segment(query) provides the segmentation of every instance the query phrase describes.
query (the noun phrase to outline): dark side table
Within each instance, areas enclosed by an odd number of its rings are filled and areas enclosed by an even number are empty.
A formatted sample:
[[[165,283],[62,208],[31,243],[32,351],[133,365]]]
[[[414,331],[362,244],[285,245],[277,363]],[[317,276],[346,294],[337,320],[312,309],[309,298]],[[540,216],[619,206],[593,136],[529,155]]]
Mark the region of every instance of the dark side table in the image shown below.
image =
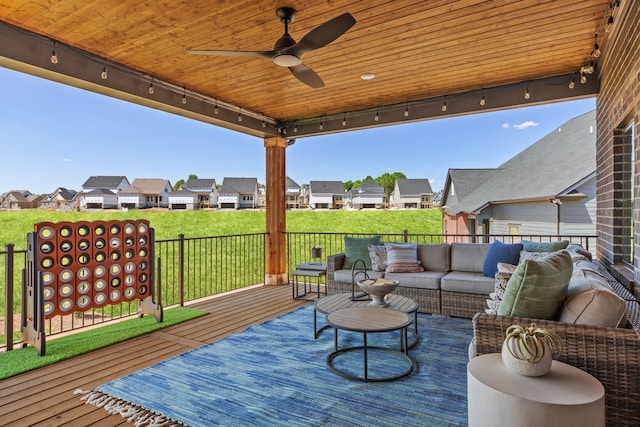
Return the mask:
[[[321,287],[320,278],[326,276],[327,268],[326,263],[307,262],[307,263],[298,264],[292,274],[293,278],[292,283],[292,295],[294,300],[310,300],[319,299],[321,295]],[[315,298],[308,298],[307,295],[316,293]],[[324,286],[324,294],[326,297],[327,293],[326,286]],[[302,292],[300,289],[302,286]]]

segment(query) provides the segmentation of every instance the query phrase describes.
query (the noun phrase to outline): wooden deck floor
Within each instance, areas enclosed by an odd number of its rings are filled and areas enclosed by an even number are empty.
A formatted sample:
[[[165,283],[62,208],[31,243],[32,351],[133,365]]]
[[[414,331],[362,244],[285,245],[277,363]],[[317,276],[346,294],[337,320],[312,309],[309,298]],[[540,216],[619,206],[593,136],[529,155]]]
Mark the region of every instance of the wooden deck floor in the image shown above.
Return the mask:
[[[106,382],[136,371],[191,349],[220,339],[243,330],[249,326],[277,316],[309,303],[292,300],[290,286],[255,286],[243,290],[218,296],[188,305],[211,312],[211,314],[65,361],[11,378],[0,381],[0,425],[21,426],[130,426],[120,415],[110,415],[103,409],[85,404],[73,392],[78,388],[86,390],[92,389]]]

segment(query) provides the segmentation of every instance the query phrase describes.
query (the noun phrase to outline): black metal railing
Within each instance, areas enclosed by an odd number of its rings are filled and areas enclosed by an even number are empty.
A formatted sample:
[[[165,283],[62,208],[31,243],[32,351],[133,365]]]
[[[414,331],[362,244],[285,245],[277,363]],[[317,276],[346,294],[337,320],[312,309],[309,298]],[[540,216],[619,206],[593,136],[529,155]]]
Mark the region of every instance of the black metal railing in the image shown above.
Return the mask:
[[[155,241],[156,277],[160,287],[162,305],[168,307],[257,284],[263,283],[265,275],[265,249],[266,233],[256,233],[224,236],[189,238],[180,235],[175,239],[159,240]],[[19,342],[21,306],[22,271],[26,265],[26,250],[17,250],[9,243],[0,253],[0,286],[4,285],[3,292],[5,303],[3,308],[4,324],[0,338],[0,350],[11,350],[14,344]],[[344,236],[359,237],[371,236],[377,233],[342,233],[286,232],[287,266],[290,275],[298,264],[310,261],[323,261],[330,255],[344,252]],[[549,241],[566,240],[580,245],[595,254],[597,236],[503,235],[452,235],[411,233],[406,230],[402,233],[380,234],[383,241],[392,242],[432,243],[453,242],[491,242],[496,239],[510,244],[524,239],[534,241]],[[137,302],[130,302],[57,317],[46,321],[45,327],[47,336],[137,315]],[[311,249],[315,248],[322,247],[322,258],[313,260]]]

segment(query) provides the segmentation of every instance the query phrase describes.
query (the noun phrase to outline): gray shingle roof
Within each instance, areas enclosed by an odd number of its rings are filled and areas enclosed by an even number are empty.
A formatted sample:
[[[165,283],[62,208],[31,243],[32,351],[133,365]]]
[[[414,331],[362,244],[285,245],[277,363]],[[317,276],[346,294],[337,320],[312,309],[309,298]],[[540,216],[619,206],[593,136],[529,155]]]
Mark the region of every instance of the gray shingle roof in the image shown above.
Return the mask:
[[[562,195],[580,181],[593,174],[596,169],[596,127],[595,110],[577,117],[567,122],[506,162],[492,173],[486,173],[484,182],[474,190],[464,195],[456,182],[455,187],[460,203],[452,204],[447,200],[448,211],[455,214],[477,211],[491,202]]]
[[[244,178],[230,177],[232,178],[225,177],[221,186],[220,193],[229,194],[251,194],[255,193],[258,185],[257,178]]]
[[[137,178],[133,182],[129,187],[125,189],[120,192],[122,194],[159,194],[163,193],[166,186],[170,184],[168,180],[160,179],[152,179]]]
[[[295,181],[288,176],[287,175],[286,180],[285,188],[297,188],[299,189],[300,187]]]
[[[345,194],[343,183],[340,181],[310,181],[310,192],[317,194]]]
[[[184,185],[183,183],[183,187],[188,189],[201,188],[213,188],[215,185],[215,179],[189,179]]]
[[[424,194],[432,194],[433,192],[430,183],[428,179],[397,179],[396,182],[399,192],[404,196],[409,196],[413,195],[418,196]]]
[[[124,180],[128,183],[127,177],[123,176],[92,176],[81,186],[84,188],[117,188],[122,182]]]

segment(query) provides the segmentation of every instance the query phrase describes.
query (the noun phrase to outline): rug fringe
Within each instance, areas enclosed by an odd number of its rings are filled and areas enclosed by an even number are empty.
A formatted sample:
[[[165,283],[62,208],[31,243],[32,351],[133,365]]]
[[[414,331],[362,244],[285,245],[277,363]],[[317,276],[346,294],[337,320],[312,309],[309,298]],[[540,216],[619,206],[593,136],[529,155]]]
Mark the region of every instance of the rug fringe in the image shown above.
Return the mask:
[[[118,414],[125,418],[128,423],[133,423],[135,427],[164,427],[185,426],[185,425],[172,419],[139,406],[97,390],[88,390],[76,389],[73,395],[83,395],[80,399],[91,405],[102,408],[111,414]]]

